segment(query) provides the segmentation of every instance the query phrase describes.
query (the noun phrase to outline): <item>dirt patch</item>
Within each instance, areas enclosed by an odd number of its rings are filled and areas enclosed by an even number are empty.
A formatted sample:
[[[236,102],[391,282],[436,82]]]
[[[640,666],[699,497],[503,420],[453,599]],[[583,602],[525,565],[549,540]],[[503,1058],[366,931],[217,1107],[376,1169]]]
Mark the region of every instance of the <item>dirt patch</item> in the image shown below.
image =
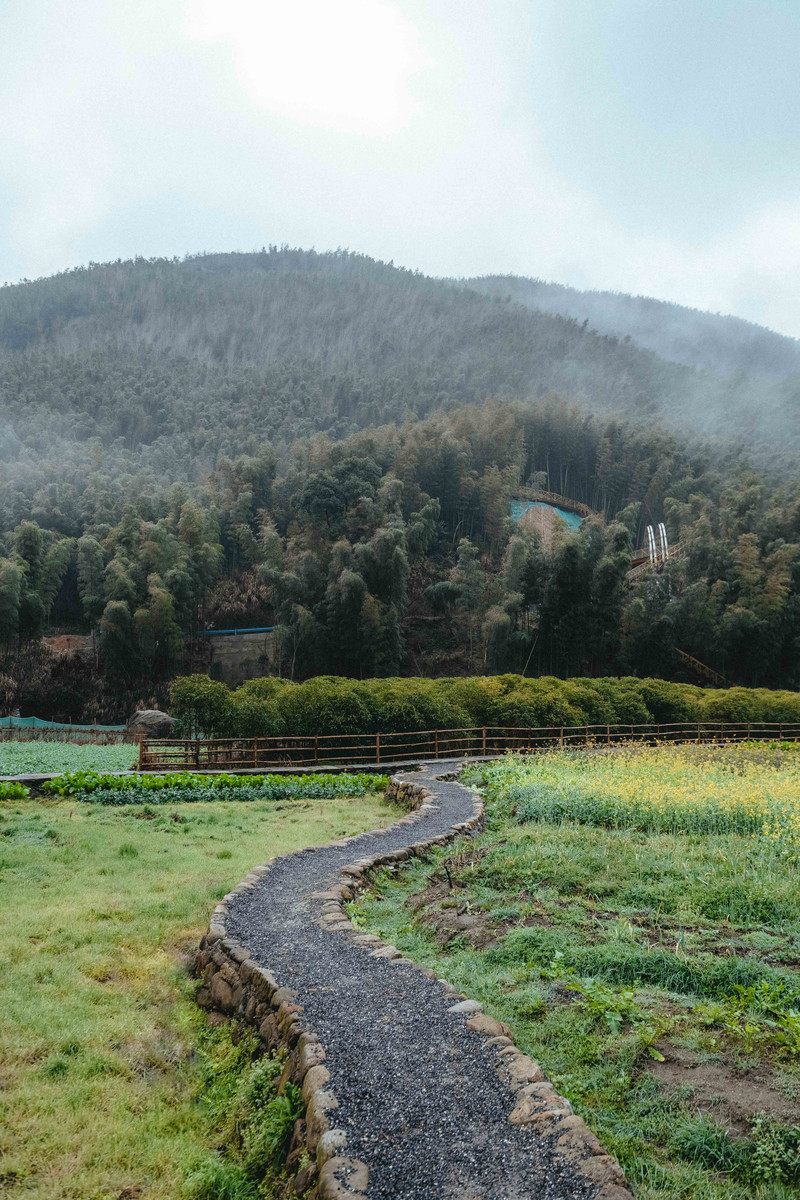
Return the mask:
[[[426,889],[407,898],[406,905],[414,911],[418,921],[432,931],[437,945],[443,948],[450,944],[455,937],[462,937],[466,943],[477,949],[484,949],[497,939],[498,932],[487,920],[486,914],[470,911],[465,897],[456,889],[451,889],[446,881],[432,881]]]
[[[91,652],[92,647],[92,640],[91,635],[63,634],[42,638],[43,643],[53,652],[68,657]]]
[[[483,950],[503,938],[507,932],[513,928],[537,926],[549,926],[553,923],[545,913],[529,913],[516,919],[502,920],[494,919],[491,913],[469,908],[465,893],[459,890],[457,882],[451,887],[448,881],[434,877],[425,889],[407,898],[405,905],[414,912],[417,920],[431,931],[438,945],[444,949],[457,937],[463,938],[464,943],[478,950]]]
[[[693,1089],[687,1104],[696,1111],[714,1119],[734,1136],[746,1136],[755,1115],[764,1112],[788,1124],[796,1124],[798,1117],[798,1099],[789,1097],[779,1086],[776,1074],[765,1064],[741,1070],[729,1062],[703,1062],[690,1050],[665,1043],[658,1046],[666,1062],[649,1064],[648,1070],[667,1090]]]
[[[763,929],[763,933],[772,935],[778,943],[772,950],[756,950],[744,940],[753,930],[744,926],[738,927],[725,922],[715,926],[711,921],[698,924],[684,923],[660,916],[657,922],[650,913],[645,911],[625,914],[601,913],[592,916],[603,918],[621,915],[639,930],[651,948],[676,950],[682,933],[700,933],[703,938],[702,943],[689,948],[683,947],[681,952],[690,956],[695,953],[706,952],[721,957],[749,958],[755,954],[765,964],[794,968],[800,966],[800,959],[797,955],[797,939],[778,930]]]

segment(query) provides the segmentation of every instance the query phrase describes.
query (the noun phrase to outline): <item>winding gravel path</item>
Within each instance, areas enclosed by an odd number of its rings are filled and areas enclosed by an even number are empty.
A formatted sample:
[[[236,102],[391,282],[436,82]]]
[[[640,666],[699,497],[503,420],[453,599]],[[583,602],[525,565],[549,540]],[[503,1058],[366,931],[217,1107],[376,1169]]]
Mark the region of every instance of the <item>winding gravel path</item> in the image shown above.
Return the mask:
[[[445,767],[439,762],[407,777],[431,790],[435,807],[415,823],[351,838],[346,845],[312,850],[280,860],[253,889],[235,896],[225,925],[249,949],[254,960],[271,970],[280,984],[296,992],[307,1019],[326,1049],[331,1088],[339,1100],[335,1124],[347,1132],[347,1154],[368,1163],[370,1198],[380,1200],[590,1200],[599,1190],[553,1154],[553,1138],[508,1123],[515,1096],[496,1074],[494,1054],[483,1036],[467,1028],[463,1016],[447,1012],[452,1003],[438,983],[412,967],[369,956],[368,949],[319,924],[321,904],[310,897],[337,882],[339,869],[359,858],[398,849],[444,834],[473,815],[471,792],[439,778]]]

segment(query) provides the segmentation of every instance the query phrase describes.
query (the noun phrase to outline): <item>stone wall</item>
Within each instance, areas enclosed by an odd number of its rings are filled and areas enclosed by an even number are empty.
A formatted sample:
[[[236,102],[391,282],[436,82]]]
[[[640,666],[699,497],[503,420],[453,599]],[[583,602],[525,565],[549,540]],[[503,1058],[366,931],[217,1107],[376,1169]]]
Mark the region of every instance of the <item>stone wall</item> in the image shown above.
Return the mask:
[[[250,632],[244,631],[236,634],[221,634],[206,638],[210,651],[209,675],[214,679],[233,685],[270,674],[274,666],[277,655],[277,641],[274,631]]]

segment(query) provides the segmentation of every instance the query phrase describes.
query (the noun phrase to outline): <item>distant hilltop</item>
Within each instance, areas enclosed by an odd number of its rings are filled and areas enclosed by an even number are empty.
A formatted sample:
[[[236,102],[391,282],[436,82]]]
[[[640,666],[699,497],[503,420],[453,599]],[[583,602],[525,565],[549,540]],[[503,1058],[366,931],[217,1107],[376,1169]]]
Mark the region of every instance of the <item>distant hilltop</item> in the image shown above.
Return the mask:
[[[96,264],[44,279],[0,288],[0,455],[12,461],[32,437],[39,453],[53,440],[122,442],[130,453],[168,437],[170,455],[208,434],[225,454],[252,436],[280,443],[323,431],[339,439],[371,426],[418,417],[461,403],[480,404],[491,398],[539,401],[553,392],[590,413],[667,426],[743,449],[750,455],[793,472],[800,453],[800,347],[796,341],[742,321],[638,297],[579,292],[540,281],[498,276],[464,281],[434,279],[350,252],[327,253],[272,247],[263,251]]]

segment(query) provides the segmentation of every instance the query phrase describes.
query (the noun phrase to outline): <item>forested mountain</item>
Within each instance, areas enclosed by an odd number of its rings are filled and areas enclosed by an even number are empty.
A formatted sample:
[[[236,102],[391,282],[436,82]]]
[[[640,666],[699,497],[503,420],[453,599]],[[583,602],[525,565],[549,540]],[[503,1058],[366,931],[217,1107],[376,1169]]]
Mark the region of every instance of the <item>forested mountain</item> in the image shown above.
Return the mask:
[[[57,478],[80,493],[90,475],[119,508],[142,470],[151,489],[161,477],[201,479],[222,456],[251,451],[265,438],[278,447],[322,430],[339,439],[368,426],[420,416],[462,403],[481,403],[490,398],[539,399],[555,391],[587,411],[684,427],[795,468],[800,450],[800,423],[794,383],[781,379],[723,378],[674,363],[580,324],[349,253],[320,254],[273,248],[258,254],[209,255],[182,261],[140,261],[94,266],[0,290],[0,459],[6,466],[0,498],[0,523],[14,525],[35,494]],[[80,498],[81,521],[93,502]]]
[[[800,685],[800,489],[789,473],[754,468],[730,443],[706,444],[660,418],[737,402],[723,381],[562,319],[354,255],[270,250],[259,254],[105,265],[0,290],[0,709],[21,708],[45,717],[120,719],[135,701],[163,699],[165,680],[197,664],[196,634],[210,626],[277,625],[282,670],[296,679],[327,672],[353,676],[518,671],[529,674],[654,674],[682,678],[680,650],[698,657],[737,683]],[[510,498],[525,483],[564,493],[597,512],[578,532],[547,545],[510,520]],[[627,571],[646,524],[663,520],[685,554],[666,572],[631,583]],[[38,641],[47,629],[93,632],[95,653],[84,660],[53,659]],[[785,444],[784,469],[796,453],[789,430],[770,423],[767,401],[752,423]]]
[[[626,338],[666,359],[728,375],[744,372],[768,378],[798,378],[800,374],[800,341],[734,316],[715,314],[644,296],[597,290],[583,291],[555,283],[518,276],[487,276],[464,281],[466,286],[485,295],[513,301],[538,311],[571,318],[603,334]]]

